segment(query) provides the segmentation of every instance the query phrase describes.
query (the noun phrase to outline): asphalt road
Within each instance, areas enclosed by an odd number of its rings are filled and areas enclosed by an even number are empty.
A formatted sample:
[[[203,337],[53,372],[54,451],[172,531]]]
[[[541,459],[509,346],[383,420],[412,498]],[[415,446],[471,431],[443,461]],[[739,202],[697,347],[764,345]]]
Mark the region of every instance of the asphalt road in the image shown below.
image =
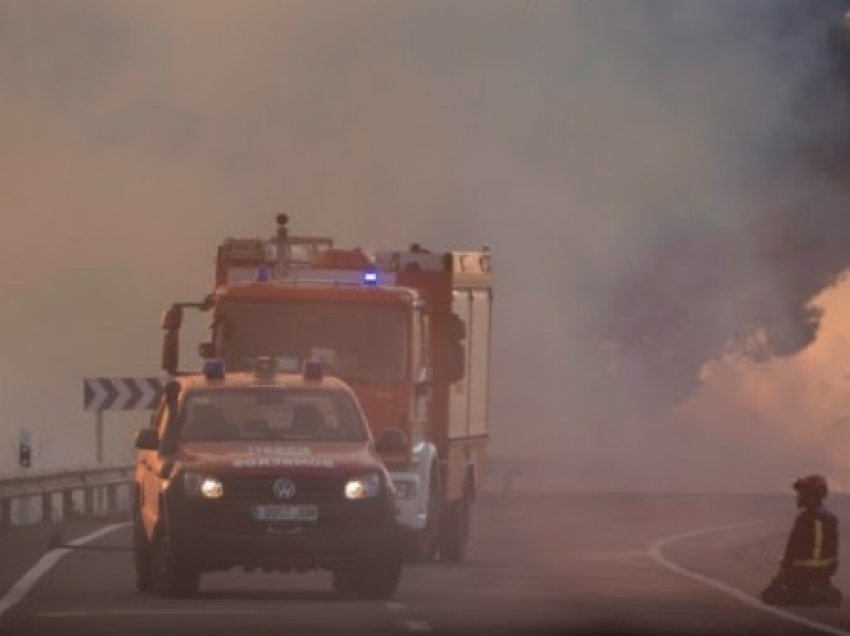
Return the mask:
[[[130,553],[81,551],[68,554],[44,575],[21,602],[0,617],[0,634],[144,634],[148,635],[193,634],[240,636],[251,634],[621,634],[850,634],[850,603],[840,609],[808,609],[777,615],[752,600],[772,573],[794,512],[792,497],[757,496],[529,495],[482,499],[477,505],[467,563],[406,566],[397,596],[388,603],[342,599],[330,593],[330,576],[322,573],[301,575],[249,574],[235,571],[204,576],[198,599],[169,600],[134,592]],[[128,545],[131,537],[126,526],[96,541],[95,545]],[[850,501],[834,498],[830,502],[843,521],[850,541]],[[850,571],[841,571],[836,582],[850,593]],[[4,537],[4,550],[10,552],[10,537]]]

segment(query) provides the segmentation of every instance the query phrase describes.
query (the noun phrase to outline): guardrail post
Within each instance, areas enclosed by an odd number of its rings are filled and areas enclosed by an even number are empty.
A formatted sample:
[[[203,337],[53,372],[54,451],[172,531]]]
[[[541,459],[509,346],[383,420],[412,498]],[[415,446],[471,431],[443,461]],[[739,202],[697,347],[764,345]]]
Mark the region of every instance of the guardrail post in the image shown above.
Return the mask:
[[[95,488],[91,486],[86,486],[83,491],[84,497],[84,514],[87,516],[93,516],[95,508],[94,501],[94,492]]]
[[[43,523],[51,523],[53,520],[52,492],[46,492],[41,495],[41,517]]]
[[[11,519],[12,499],[2,499],[0,502],[0,530],[7,530],[12,526]]]
[[[104,460],[104,437],[103,414],[103,410],[99,409],[96,412],[95,444],[96,448],[95,452],[96,456],[96,461],[98,464],[102,464]]]
[[[66,489],[62,491],[62,511],[61,515],[62,519],[66,519],[75,516],[75,513],[73,497],[73,489]]]
[[[116,513],[118,509],[118,501],[117,484],[109,484],[107,487],[107,513],[112,514]]]

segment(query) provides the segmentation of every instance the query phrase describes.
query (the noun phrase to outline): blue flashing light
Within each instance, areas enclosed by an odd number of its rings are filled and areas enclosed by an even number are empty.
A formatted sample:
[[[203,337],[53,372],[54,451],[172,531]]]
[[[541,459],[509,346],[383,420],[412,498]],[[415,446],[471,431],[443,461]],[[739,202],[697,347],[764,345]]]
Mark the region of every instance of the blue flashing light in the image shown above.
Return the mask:
[[[271,279],[271,269],[265,266],[259,266],[256,273],[256,278],[257,282],[269,282]]]
[[[303,377],[307,380],[321,381],[323,375],[323,365],[321,360],[315,359],[310,359],[305,361],[303,371]]]
[[[378,272],[374,271],[366,271],[363,275],[363,284],[369,286],[376,286],[378,283]]]
[[[225,377],[225,370],[224,361],[220,359],[209,359],[204,362],[203,367],[203,373],[207,380],[223,380]]]

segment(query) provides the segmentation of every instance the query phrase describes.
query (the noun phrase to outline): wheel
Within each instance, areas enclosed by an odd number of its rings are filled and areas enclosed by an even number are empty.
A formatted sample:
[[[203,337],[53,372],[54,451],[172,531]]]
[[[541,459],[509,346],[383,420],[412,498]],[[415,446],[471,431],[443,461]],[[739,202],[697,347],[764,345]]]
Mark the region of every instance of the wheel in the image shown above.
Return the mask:
[[[440,539],[440,559],[447,562],[460,562],[464,560],[469,534],[471,499],[466,488],[465,494],[457,501],[448,506],[444,519]]]
[[[357,570],[353,567],[345,567],[332,570],[333,580],[333,588],[336,593],[343,595],[352,595],[356,593],[357,585]]]
[[[843,595],[840,589],[830,585],[827,590],[824,605],[828,607],[838,607],[842,605],[843,599]]]
[[[365,560],[359,564],[333,570],[333,588],[337,593],[345,595],[352,595],[365,599],[387,599],[393,595],[399,583],[401,572],[401,557],[396,554],[375,559]]]
[[[151,547],[151,562],[152,582],[158,592],[164,597],[187,598],[196,595],[199,587],[200,573],[197,569],[185,564],[180,563],[172,552],[166,532],[157,532]]]
[[[136,512],[134,515],[133,526],[133,535],[134,557],[135,579],[136,589],[140,592],[147,592],[153,590],[153,573],[152,552],[151,545],[147,538],[141,518],[140,513]]]
[[[197,569],[179,561],[174,555],[165,532],[157,532],[151,547],[151,562],[152,582],[157,591],[164,597],[181,598],[188,598],[196,595],[199,587],[200,573]]]

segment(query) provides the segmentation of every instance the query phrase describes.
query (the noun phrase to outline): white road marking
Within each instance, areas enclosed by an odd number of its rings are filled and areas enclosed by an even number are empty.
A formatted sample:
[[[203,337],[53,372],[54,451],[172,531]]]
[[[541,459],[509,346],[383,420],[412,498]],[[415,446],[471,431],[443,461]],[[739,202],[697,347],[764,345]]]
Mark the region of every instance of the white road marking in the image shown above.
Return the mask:
[[[432,629],[429,623],[425,621],[417,620],[406,620],[406,626],[410,631],[422,633],[423,632],[430,632]]]
[[[810,628],[814,630],[838,636],[850,636],[850,632],[827,624],[808,619],[793,613],[765,604],[759,599],[739,589],[717,580],[687,569],[669,560],[663,553],[664,547],[682,540],[703,535],[761,525],[768,522],[752,522],[742,524],[730,525],[688,532],[661,539],[647,546],[647,552],[652,559],[665,568],[680,575],[722,592],[743,604],[760,611],[790,622],[796,623]]]
[[[280,616],[291,615],[291,610],[250,610],[228,609],[214,609],[199,608],[195,609],[166,609],[160,610],[156,609],[138,610],[76,610],[43,612],[32,614],[37,618],[52,618],[56,619],[100,617],[108,616],[113,617],[124,617],[189,616],[193,617],[200,616]]]
[[[526,512],[519,510],[507,510],[496,513],[494,513],[490,516],[495,519],[513,519],[525,516],[528,516]]]
[[[66,555],[72,552],[72,548],[58,548],[48,552],[29,570],[21,576],[0,601],[0,618],[24,598],[39,580]],[[70,546],[78,546],[86,544],[127,525],[127,523],[107,525],[87,535],[78,538],[70,542]]]
[[[209,616],[249,616],[253,617],[276,616],[291,616],[291,610],[256,610],[191,608],[189,609],[152,609],[138,610],[134,609],[50,611],[46,612],[34,613],[31,617],[45,619],[84,619],[94,617],[186,617]],[[411,632],[424,633],[432,631],[432,627],[427,621],[417,620],[405,620],[405,626]],[[388,607],[394,605],[391,609],[400,611],[408,609],[404,603],[387,603]]]
[[[646,550],[641,550],[629,550],[602,552],[589,551],[576,553],[576,558],[584,561],[593,562],[630,562],[639,564],[650,565],[647,559],[647,554]]]

